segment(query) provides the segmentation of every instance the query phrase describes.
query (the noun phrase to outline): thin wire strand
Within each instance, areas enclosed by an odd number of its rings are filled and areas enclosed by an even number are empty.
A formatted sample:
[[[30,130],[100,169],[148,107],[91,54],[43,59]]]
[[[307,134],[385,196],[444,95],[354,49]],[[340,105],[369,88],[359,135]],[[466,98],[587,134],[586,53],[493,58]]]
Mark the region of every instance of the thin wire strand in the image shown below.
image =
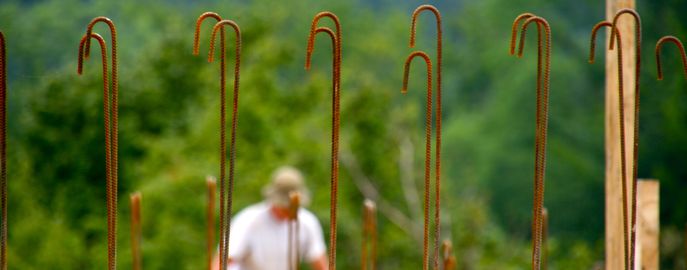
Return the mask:
[[[407,58],[404,67],[402,91],[403,94],[407,93],[408,81],[411,61],[416,57],[420,57],[424,59],[427,67],[427,92],[425,128],[425,162],[424,185],[424,210],[423,243],[423,270],[428,270],[429,254],[428,255],[429,246],[429,214],[430,192],[431,150],[431,139],[432,123],[431,119],[432,111],[432,63],[430,58],[424,51],[413,51]]]
[[[422,11],[429,11],[433,13],[436,19],[437,35],[436,62],[436,106],[435,119],[436,123],[435,152],[435,181],[434,220],[434,235],[433,248],[434,252],[433,259],[434,270],[439,270],[439,253],[440,225],[440,195],[441,173],[441,143],[442,111],[442,82],[442,30],[441,15],[437,8],[431,5],[420,5],[413,13],[411,25],[411,32],[410,45],[411,49],[415,46],[417,18]]]
[[[241,34],[240,27],[233,20],[223,20],[215,24],[213,28],[208,59],[209,63],[213,61],[214,54],[215,42],[218,30],[223,30],[224,26],[229,26],[234,30],[235,36],[235,48],[234,87],[232,113],[231,132],[229,152],[229,164],[228,187],[226,202],[227,207],[224,211],[225,228],[224,229],[224,250],[221,250],[220,262],[229,262],[228,252],[230,237],[231,218],[234,184],[234,174],[236,151],[236,133],[238,117],[239,88],[240,76]],[[225,130],[225,121],[222,116],[222,130]],[[225,102],[225,95],[223,91],[221,103]],[[226,263],[222,263],[221,269],[226,269]],[[225,51],[222,51],[221,55],[225,55]],[[226,114],[222,112],[223,117]],[[224,138],[221,143],[224,143]],[[224,109],[226,106],[222,106]]]
[[[312,22],[307,43],[305,68],[309,71],[311,64],[311,60],[314,49],[314,40],[317,33],[317,26],[321,18],[329,18],[334,22],[336,31],[335,30],[336,37],[333,43],[334,58],[333,63],[333,77],[332,116],[332,137],[330,194],[330,229],[329,238],[330,242],[329,253],[329,270],[336,270],[337,223],[338,180],[339,164],[338,158],[339,148],[340,105],[340,86],[341,48],[342,40],[341,25],[337,16],[331,12],[325,11],[315,15]]]

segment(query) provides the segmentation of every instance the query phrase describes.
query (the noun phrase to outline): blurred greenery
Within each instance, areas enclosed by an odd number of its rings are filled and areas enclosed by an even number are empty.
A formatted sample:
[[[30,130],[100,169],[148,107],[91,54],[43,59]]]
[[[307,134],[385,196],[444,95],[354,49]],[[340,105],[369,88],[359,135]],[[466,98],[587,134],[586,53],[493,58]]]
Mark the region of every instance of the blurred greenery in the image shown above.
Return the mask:
[[[219,174],[219,121],[218,64],[206,62],[211,23],[203,24],[200,57],[191,55],[195,19],[204,11],[214,11],[240,25],[244,34],[236,160],[235,212],[261,199],[260,192],[275,167],[292,163],[304,171],[314,196],[311,208],[328,231],[329,219],[329,175],[331,111],[331,49],[328,39],[317,38],[312,71],[303,70],[306,40],[312,16],[322,10],[334,11],[342,21],[343,35],[341,122],[342,160],[340,190],[338,264],[341,269],[358,268],[361,231],[362,186],[375,188],[381,207],[379,269],[420,269],[421,249],[416,232],[419,208],[402,182],[405,176],[414,181],[411,190],[421,190],[423,154],[424,66],[414,64],[407,96],[400,94],[402,67],[408,48],[410,13],[421,1],[369,1],[264,0],[223,2],[182,0],[164,1],[3,0],[0,4],[0,28],[7,36],[9,69],[9,269],[96,269],[106,265],[106,236],[101,72],[97,58],[87,60],[83,77],[76,74],[77,44],[91,18],[104,14],[117,23],[120,76],[120,149],[118,264],[125,269],[131,268],[128,194],[139,189],[143,194],[143,262],[146,269],[203,269],[205,262],[205,176]],[[484,0],[436,2],[442,13],[444,34],[442,238],[453,240],[460,269],[525,269],[529,265],[536,55],[531,45],[521,60],[507,54],[512,19],[528,10],[548,19],[553,29],[553,43],[546,204],[550,214],[550,269],[590,269],[603,259],[604,159],[603,63],[589,65],[586,61],[590,28],[604,17],[604,5],[596,1]],[[687,269],[680,239],[687,217],[687,168],[684,155],[687,150],[687,97],[676,51],[666,49],[666,79],[658,83],[652,56],[654,42],[663,34],[687,38],[687,23],[679,17],[687,7],[685,0],[639,1],[644,37],[639,177],[661,180],[662,269]],[[418,47],[434,55],[435,34],[433,18],[424,15],[420,18]],[[105,26],[95,27],[109,41]],[[402,219],[391,217],[389,209],[396,210]],[[233,41],[227,53],[233,55]]]

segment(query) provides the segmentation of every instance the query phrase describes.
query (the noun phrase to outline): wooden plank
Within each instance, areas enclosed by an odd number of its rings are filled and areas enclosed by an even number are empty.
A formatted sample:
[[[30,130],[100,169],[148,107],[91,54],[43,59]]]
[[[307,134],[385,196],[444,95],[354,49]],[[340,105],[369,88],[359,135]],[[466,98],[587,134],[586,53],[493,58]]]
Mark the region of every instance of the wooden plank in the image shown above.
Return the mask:
[[[624,249],[622,199],[620,144],[618,94],[616,50],[610,51],[606,50],[605,134],[606,156],[605,189],[606,194],[605,203],[605,240],[606,246],[605,255],[606,269],[620,270],[625,268],[624,255]],[[634,25],[631,16],[623,16],[619,21],[618,27],[622,37],[623,59],[623,83],[625,91],[624,95],[626,151],[626,171],[628,176],[632,175],[633,147],[634,99],[634,77],[635,69],[634,65],[635,59],[634,53],[635,47]],[[635,8],[635,0],[606,0],[606,19],[611,22],[617,11],[623,8]],[[631,181],[627,181],[628,201],[631,199]],[[607,30],[607,38],[611,32]],[[632,208],[628,202],[628,208]]]
[[[659,238],[660,232],[659,209],[660,202],[659,191],[659,182],[653,179],[649,180],[642,179],[638,184],[637,189],[638,193],[637,204],[638,213],[637,234],[637,263],[635,269],[640,270],[659,270]]]

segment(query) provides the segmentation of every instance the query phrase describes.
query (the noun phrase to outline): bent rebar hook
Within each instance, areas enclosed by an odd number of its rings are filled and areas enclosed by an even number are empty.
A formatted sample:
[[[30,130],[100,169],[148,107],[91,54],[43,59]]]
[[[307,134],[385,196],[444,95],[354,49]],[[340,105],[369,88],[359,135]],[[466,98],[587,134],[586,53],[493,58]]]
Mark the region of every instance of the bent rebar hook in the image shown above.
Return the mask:
[[[236,151],[236,133],[238,117],[239,87],[240,77],[241,35],[240,27],[233,20],[222,20],[215,24],[212,33],[208,58],[208,62],[213,62],[214,56],[215,41],[218,31],[224,32],[224,26],[230,26],[234,31],[236,37],[235,42],[235,54],[233,105],[229,157],[228,189],[226,198],[221,198],[220,207],[220,214],[224,224],[224,231],[221,232],[224,250],[220,250],[221,255],[220,258],[221,269],[225,269],[228,261],[228,250],[230,238],[231,213],[232,209],[234,182],[234,174]],[[226,91],[221,91],[221,130],[226,130],[226,107],[225,103]],[[220,189],[224,190],[222,184],[224,181],[224,166],[222,166],[221,171]],[[223,147],[221,160],[225,159],[226,146]],[[225,143],[225,138],[221,138],[221,145]],[[221,51],[222,58],[226,51]],[[226,202],[226,208],[223,207]],[[221,84],[224,85],[224,80]]]
[[[407,58],[404,66],[403,83],[401,93],[406,94],[407,92],[410,64],[415,57],[420,57],[425,60],[427,69],[427,94],[426,105],[425,134],[426,138],[425,143],[425,155],[424,192],[424,211],[423,248],[423,270],[427,270],[429,258],[428,250],[429,244],[429,201],[430,195],[431,141],[432,121],[431,123],[432,113],[432,63],[430,58],[424,51],[413,51]]]
[[[429,11],[433,13],[436,20],[437,33],[436,64],[436,107],[435,115],[436,119],[435,156],[435,200],[434,205],[435,209],[434,222],[434,239],[433,243],[434,247],[433,263],[434,269],[439,269],[439,252],[440,224],[440,194],[441,172],[441,142],[442,98],[442,92],[441,88],[442,84],[442,32],[441,15],[437,8],[431,5],[421,5],[413,12],[411,25],[410,48],[415,47],[417,18],[424,11]]]
[[[7,269],[7,238],[8,234],[7,221],[7,179],[6,156],[7,110],[7,104],[6,99],[7,93],[6,70],[6,44],[4,35],[0,30],[0,115],[0,167],[0,201],[2,212],[2,219],[0,222],[0,269],[4,270]]]
[[[513,24],[513,29],[517,29],[517,25],[523,20],[526,20],[521,27],[520,44],[517,56],[522,58],[527,27],[532,23],[536,23],[538,30],[538,55],[537,78],[537,98],[536,121],[535,144],[535,167],[534,186],[532,244],[533,248],[532,259],[532,269],[537,270],[541,268],[541,250],[543,231],[543,225],[542,212],[544,197],[545,172],[546,160],[546,148],[548,117],[548,100],[550,84],[550,65],[551,43],[551,31],[548,22],[543,18],[529,13],[525,13],[517,17]],[[545,35],[544,70],[542,75],[542,42],[541,29],[543,28]],[[516,35],[512,35],[511,43],[511,54],[513,54]]]
[[[329,238],[330,242],[329,253],[329,270],[336,270],[337,205],[338,189],[338,179],[339,163],[338,159],[339,147],[340,104],[340,77],[341,55],[341,27],[340,22],[337,16],[330,12],[326,11],[316,14],[312,22],[308,38],[306,56],[305,69],[309,71],[311,64],[311,60],[314,49],[314,40],[317,33],[326,33],[332,38],[333,54],[333,81],[332,132],[331,168],[330,207],[330,233]],[[336,31],[335,32],[328,28],[324,27],[317,27],[319,20],[324,17],[328,17],[334,22]]]
[[[103,99],[104,109],[104,113],[106,160],[107,209],[108,231],[108,269],[112,270],[116,269],[116,259],[117,211],[118,153],[118,99],[117,44],[117,35],[115,25],[109,18],[100,16],[95,18],[88,24],[86,33],[82,38],[79,47],[77,73],[82,75],[84,58],[88,59],[90,55],[91,38],[95,38],[101,46],[101,52],[103,67],[103,81],[104,95]],[[111,33],[111,81],[108,88],[106,52],[104,40],[97,34],[93,34],[93,26],[100,22],[107,24]]]
[[[610,27],[612,32],[612,37],[609,37],[612,41],[614,36],[618,36],[617,49],[618,97],[619,114],[620,151],[621,169],[622,201],[624,240],[624,253],[625,269],[634,269],[629,267],[628,260],[630,257],[630,251],[628,250],[630,233],[629,234],[628,221],[628,210],[627,201],[628,195],[627,191],[626,154],[625,142],[626,142],[624,118],[625,118],[624,102],[623,69],[623,58],[622,44],[619,30],[613,27],[613,24],[607,21],[603,21],[595,25],[592,30],[590,50],[589,62],[593,63],[595,58],[596,36],[600,28],[605,27]],[[613,50],[612,46],[609,50]]]
[[[632,179],[631,216],[631,225],[630,233],[631,237],[629,251],[629,269],[635,269],[635,255],[637,216],[637,171],[638,155],[639,133],[640,90],[641,42],[642,41],[641,30],[641,21],[640,16],[635,10],[626,8],[618,11],[614,17],[612,27],[613,29],[617,29],[617,24],[619,17],[625,14],[631,15],[633,17],[635,24],[635,94],[634,111],[633,148]],[[613,48],[615,39],[615,35],[611,35],[609,46],[609,48]]]
[[[655,49],[658,76],[658,80],[663,80],[663,75],[661,61],[660,59],[661,49],[664,43],[671,42],[675,44],[678,48],[682,61],[684,74],[687,78],[687,58],[684,47],[680,39],[674,36],[663,36],[657,43]]]

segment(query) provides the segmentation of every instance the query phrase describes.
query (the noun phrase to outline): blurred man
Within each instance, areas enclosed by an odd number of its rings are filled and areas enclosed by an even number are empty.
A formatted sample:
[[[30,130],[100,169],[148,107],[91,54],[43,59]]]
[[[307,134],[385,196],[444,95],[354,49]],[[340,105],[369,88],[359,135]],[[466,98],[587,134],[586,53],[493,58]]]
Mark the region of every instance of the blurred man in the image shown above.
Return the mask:
[[[232,220],[229,247],[229,270],[289,270],[289,224],[295,211],[290,211],[291,195],[297,193],[300,197],[300,205],[307,205],[310,198],[301,173],[293,167],[281,167],[275,171],[272,176],[271,183],[263,188],[263,194],[265,201],[249,206],[238,213]],[[298,261],[308,263],[314,270],[326,270],[328,266],[325,245],[321,225],[315,216],[308,210],[298,207],[297,211],[299,240],[292,247],[298,246]],[[213,269],[219,270],[219,257],[216,253],[213,262]]]

